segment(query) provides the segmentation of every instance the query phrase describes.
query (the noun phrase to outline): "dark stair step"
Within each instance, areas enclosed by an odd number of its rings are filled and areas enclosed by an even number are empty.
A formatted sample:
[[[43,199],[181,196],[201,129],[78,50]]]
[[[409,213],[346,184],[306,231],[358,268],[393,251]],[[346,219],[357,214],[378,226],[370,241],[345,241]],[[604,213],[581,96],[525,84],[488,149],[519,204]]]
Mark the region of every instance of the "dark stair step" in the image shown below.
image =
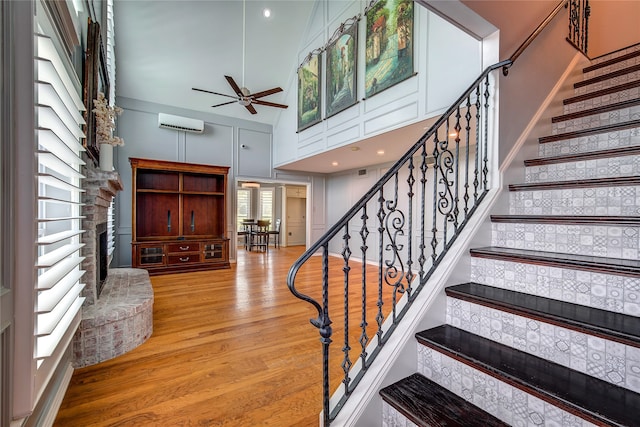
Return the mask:
[[[640,177],[632,176],[628,177],[620,177],[600,178],[565,181],[540,182],[515,184],[509,185],[509,191],[516,191],[548,190],[559,189],[584,188],[596,187],[629,186],[640,185]]]
[[[583,68],[583,73],[585,73],[609,66],[636,57],[640,56],[640,50],[637,50],[626,54],[592,65]]]
[[[379,392],[382,398],[416,425],[424,427],[436,426],[459,427],[500,427],[508,425],[469,402],[420,374],[416,373],[384,388]]]
[[[579,95],[574,96],[563,100],[563,104],[566,105],[574,103],[583,101],[594,98],[615,93],[634,88],[640,86],[640,80],[633,81],[595,91]]]
[[[632,226],[640,226],[640,217],[618,216],[587,216],[561,215],[557,216],[551,215],[491,215],[491,222],[502,223],[535,224],[551,224],[584,225],[609,225]]]
[[[614,111],[621,109],[628,108],[635,106],[640,105],[640,99],[630,99],[623,101],[619,102],[600,106],[593,108],[574,112],[553,117],[552,119],[552,123],[557,123],[574,119],[579,118],[586,117],[603,113]]]
[[[640,127],[640,120],[629,121],[620,123],[610,124],[593,128],[586,129],[541,137],[539,139],[539,143],[546,143],[574,138],[576,138],[610,132]]]
[[[470,250],[471,256],[481,258],[490,259],[561,268],[567,268],[601,273],[635,277],[640,276],[640,260],[634,260],[559,253],[548,252],[509,248],[497,247],[485,247],[483,248],[475,248]]]
[[[530,159],[524,161],[525,166],[537,166],[563,163],[580,161],[593,160],[597,159],[619,157],[631,155],[640,155],[640,146],[624,146],[611,149],[580,153]]]
[[[445,291],[448,296],[481,305],[563,327],[609,340],[640,348],[640,318],[632,316],[547,298],[471,282],[464,284],[448,287]]]
[[[591,84],[600,82],[604,81],[638,71],[640,71],[640,63],[632,66],[599,76],[598,76],[578,82],[574,84],[574,88],[580,88]]]
[[[568,412],[573,413],[597,425],[638,426],[640,418],[640,394],[630,391],[557,364],[461,330],[449,325],[444,325],[416,334],[416,338],[422,344],[438,351],[537,397]]]

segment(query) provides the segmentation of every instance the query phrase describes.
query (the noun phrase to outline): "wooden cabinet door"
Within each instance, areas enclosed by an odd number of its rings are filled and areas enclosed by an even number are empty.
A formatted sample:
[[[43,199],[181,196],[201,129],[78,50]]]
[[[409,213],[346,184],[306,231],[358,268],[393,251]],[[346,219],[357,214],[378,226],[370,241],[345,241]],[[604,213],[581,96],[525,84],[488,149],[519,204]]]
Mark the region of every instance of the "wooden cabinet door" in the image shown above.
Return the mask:
[[[179,194],[145,193],[138,193],[136,207],[136,231],[138,239],[150,239],[178,237],[180,232],[179,219],[180,214],[179,207]]]
[[[186,237],[223,237],[225,232],[224,228],[224,198],[220,196],[183,195],[183,224],[182,235]]]

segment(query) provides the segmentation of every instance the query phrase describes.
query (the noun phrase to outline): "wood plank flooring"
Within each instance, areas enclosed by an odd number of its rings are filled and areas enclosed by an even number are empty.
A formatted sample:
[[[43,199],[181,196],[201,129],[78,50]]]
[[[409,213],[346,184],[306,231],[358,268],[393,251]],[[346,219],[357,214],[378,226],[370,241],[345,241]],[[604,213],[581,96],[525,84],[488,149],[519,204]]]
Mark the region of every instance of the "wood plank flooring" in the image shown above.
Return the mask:
[[[54,425],[58,427],[81,426],[317,426],[321,403],[321,347],[317,330],[308,321],[317,314],[312,307],[292,296],[286,285],[286,276],[291,265],[303,251],[304,247],[288,247],[261,253],[239,251],[237,264],[226,270],[156,276],[151,277],[155,295],[153,335],[142,346],[114,359],[75,371]],[[298,275],[303,291],[314,297],[319,298],[320,257],[313,257],[308,268],[303,268]],[[340,348],[343,338],[335,335],[331,353],[341,360]],[[337,294],[342,295],[342,276],[335,274]],[[339,384],[341,372],[331,369],[332,384]],[[358,324],[360,304],[353,304],[354,325]],[[370,337],[376,333],[373,311],[368,332]],[[357,264],[352,264],[353,282],[357,284]],[[339,271],[341,263],[332,261],[330,268]],[[333,323],[340,322],[340,314],[336,312]],[[354,345],[358,337],[354,330]],[[368,304],[375,309],[375,302]]]

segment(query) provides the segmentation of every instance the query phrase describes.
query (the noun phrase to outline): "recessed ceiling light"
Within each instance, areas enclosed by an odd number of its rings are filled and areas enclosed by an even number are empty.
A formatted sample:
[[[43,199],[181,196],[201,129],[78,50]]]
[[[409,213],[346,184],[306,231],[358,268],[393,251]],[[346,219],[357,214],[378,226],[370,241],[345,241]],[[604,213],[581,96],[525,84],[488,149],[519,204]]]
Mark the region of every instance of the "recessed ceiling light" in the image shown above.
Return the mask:
[[[333,161],[332,164],[332,166],[338,166],[338,162],[337,161]]]
[[[379,155],[384,155],[385,153],[385,151],[383,150],[378,150],[377,153]]]
[[[263,8],[263,15],[265,18],[269,18],[271,15],[271,10],[269,8],[265,8],[264,10]]]

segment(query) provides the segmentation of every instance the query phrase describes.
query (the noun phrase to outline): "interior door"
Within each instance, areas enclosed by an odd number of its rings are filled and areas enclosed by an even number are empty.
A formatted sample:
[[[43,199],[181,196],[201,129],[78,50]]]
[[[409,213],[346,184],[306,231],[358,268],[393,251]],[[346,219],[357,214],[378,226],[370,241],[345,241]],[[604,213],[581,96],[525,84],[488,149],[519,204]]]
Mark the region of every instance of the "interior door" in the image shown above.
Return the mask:
[[[287,197],[287,201],[286,216],[287,214],[286,228],[287,246],[304,245],[306,244],[306,198],[302,197]]]

